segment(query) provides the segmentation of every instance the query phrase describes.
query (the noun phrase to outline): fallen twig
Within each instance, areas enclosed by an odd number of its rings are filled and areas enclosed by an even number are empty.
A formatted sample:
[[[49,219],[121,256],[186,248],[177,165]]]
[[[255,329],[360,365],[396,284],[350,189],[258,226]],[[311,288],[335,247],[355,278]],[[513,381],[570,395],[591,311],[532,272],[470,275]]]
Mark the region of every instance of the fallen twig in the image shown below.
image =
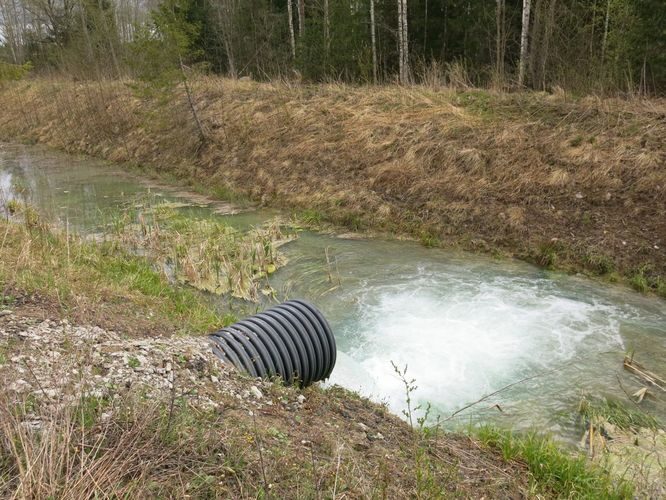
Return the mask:
[[[633,360],[633,357],[625,356],[623,364],[624,369],[638,376],[650,384],[666,392],[666,381],[657,375],[649,371],[639,363]]]
[[[491,393],[486,395],[479,399],[471,403],[456,411],[442,421],[447,421],[453,418],[460,413],[486,400],[491,397],[500,393],[514,386],[527,381],[564,369],[560,367],[555,369],[527,377],[507,385]]]

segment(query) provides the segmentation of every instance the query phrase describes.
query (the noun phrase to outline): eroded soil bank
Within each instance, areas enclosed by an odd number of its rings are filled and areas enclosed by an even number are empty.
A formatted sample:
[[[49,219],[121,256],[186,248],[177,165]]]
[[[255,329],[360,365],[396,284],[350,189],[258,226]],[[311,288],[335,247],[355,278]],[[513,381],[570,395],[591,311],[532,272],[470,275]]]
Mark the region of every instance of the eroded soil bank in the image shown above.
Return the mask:
[[[0,138],[41,142],[60,149],[139,165],[178,177],[225,198],[238,192],[264,203],[298,210],[314,224],[325,219],[357,229],[374,229],[415,236],[427,244],[442,244],[512,255],[547,266],[582,271],[616,280],[625,279],[640,291],[651,289],[666,296],[666,104],[663,100],[645,101],[602,100],[595,98],[572,99],[564,95],[527,94],[497,95],[482,91],[455,92],[400,87],[356,88],[337,86],[289,86],[213,79],[192,81],[195,110],[203,128],[200,133],[183,93],[148,93],[127,82],[89,83],[39,80],[13,84],[0,91]]]

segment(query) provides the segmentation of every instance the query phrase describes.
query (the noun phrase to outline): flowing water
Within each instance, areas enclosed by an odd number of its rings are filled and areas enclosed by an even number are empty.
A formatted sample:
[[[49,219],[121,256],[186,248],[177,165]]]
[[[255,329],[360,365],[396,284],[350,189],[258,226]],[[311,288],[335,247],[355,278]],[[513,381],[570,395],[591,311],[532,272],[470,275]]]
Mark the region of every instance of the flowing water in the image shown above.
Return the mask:
[[[270,278],[280,297],[302,297],[318,304],[332,325],[338,344],[338,363],[330,381],[386,402],[397,414],[405,408],[404,386],[391,365],[408,366],[407,379],[415,379],[414,403],[432,404],[432,414],[443,418],[490,393],[511,386],[449,419],[452,426],[490,420],[515,428],[535,427],[572,441],[578,439],[577,406],[582,395],[626,398],[625,392],[633,393],[643,385],[622,369],[623,353],[634,350],[637,359],[657,373],[666,374],[666,301],[581,277],[546,271],[519,261],[494,259],[461,252],[425,248],[412,242],[344,238],[305,231],[282,249],[290,262]],[[104,162],[61,154],[38,147],[3,144],[0,148],[0,197],[25,197],[49,218],[85,234],[102,230],[109,211],[132,203],[136,196],[148,191],[167,200],[183,200],[194,204],[181,210],[193,217],[220,217],[240,228],[265,221],[276,212],[260,211],[227,216],[229,206],[163,186],[157,186]],[[666,420],[666,406],[662,399],[644,402],[646,410]]]

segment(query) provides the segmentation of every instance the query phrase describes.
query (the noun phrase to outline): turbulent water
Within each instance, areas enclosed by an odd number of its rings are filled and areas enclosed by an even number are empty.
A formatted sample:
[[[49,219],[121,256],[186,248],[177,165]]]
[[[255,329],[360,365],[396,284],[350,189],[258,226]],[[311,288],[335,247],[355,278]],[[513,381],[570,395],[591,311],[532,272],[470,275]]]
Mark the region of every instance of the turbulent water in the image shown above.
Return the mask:
[[[275,274],[271,281],[281,297],[303,297],[317,304],[331,321],[339,346],[338,364],[330,381],[359,391],[389,405],[398,414],[405,408],[405,387],[392,364],[407,370],[406,380],[414,380],[413,404],[432,404],[432,417],[448,418],[452,413],[496,391],[501,391],[448,420],[453,426],[489,419],[517,428],[536,427],[549,430],[566,439],[576,439],[577,406],[582,394],[622,398],[642,387],[639,381],[621,369],[624,352],[634,351],[637,359],[658,373],[666,373],[666,300],[642,296],[626,288],[597,283],[581,277],[543,271],[524,263],[428,248],[410,242],[347,239],[305,232],[297,240],[282,248],[291,262]],[[5,197],[26,197],[49,217],[85,233],[99,231],[108,221],[109,213],[148,190],[167,199],[195,200],[197,206],[183,209],[194,217],[222,217],[240,228],[259,222],[274,214],[259,212],[231,216],[215,215],[218,205],[130,176],[103,162],[55,153],[36,147],[2,145],[0,152],[0,189]],[[666,418],[666,406],[658,401],[646,401],[645,409]]]

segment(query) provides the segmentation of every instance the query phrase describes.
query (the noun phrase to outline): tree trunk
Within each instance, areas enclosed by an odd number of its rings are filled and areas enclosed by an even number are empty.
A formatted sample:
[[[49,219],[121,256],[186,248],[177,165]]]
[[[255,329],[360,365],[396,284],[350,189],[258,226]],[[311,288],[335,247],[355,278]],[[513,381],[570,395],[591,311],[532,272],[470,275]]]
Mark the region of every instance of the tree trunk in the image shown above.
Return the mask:
[[[403,40],[403,32],[402,13],[403,5],[402,0],[397,0],[398,4],[398,41],[399,63],[399,82],[403,84],[404,72],[404,67],[403,69],[404,62],[403,49],[404,51]]]
[[[97,68],[94,58],[94,55],[90,38],[87,24],[83,2],[79,3],[79,11],[81,26],[84,36],[86,48],[86,52],[88,60],[88,64]]]
[[[408,11],[407,0],[403,0],[403,28],[404,46],[404,50],[403,54],[405,59],[404,63],[405,75],[405,83],[409,83],[411,76],[411,72],[409,60],[409,46],[408,23]]]
[[[299,37],[302,37],[304,33],[304,27],[305,9],[304,0],[298,0],[298,9],[299,31]]]
[[[408,84],[410,75],[409,62],[408,24],[407,21],[407,0],[398,0],[398,10],[399,20],[398,27],[399,49],[399,79],[401,84]]]
[[[504,24],[505,0],[496,0],[496,72],[499,85],[502,86],[504,81],[504,63],[505,45]]]
[[[4,38],[5,44],[9,47],[14,64],[18,64],[21,59],[19,52],[23,44],[21,40],[22,32],[20,32],[18,14],[15,1],[10,2],[8,1],[5,2],[0,0],[0,19],[3,19],[0,23],[0,38]]]
[[[293,22],[293,13],[292,0],[287,0],[288,14],[288,21],[290,37],[290,43],[292,55],[292,58],[295,59],[296,55],[295,36]]]
[[[324,0],[324,27],[325,49],[326,58],[328,63],[328,59],[330,55],[330,29],[329,6],[329,0]]]
[[[238,75],[237,74],[231,38],[231,33],[233,22],[233,11],[229,3],[231,0],[219,0],[217,9],[218,17],[218,21],[220,26],[222,39],[223,44],[228,63],[229,75],[232,79],[236,79]]]
[[[520,87],[524,85],[526,67],[527,63],[528,49],[528,42],[530,18],[531,0],[523,0],[522,17],[521,42],[520,45],[520,56],[519,67],[518,84]]]
[[[425,0],[424,15],[424,31],[423,52],[424,62],[427,55],[427,45],[428,23],[428,0]]]
[[[590,58],[594,57],[593,56],[594,43],[596,19],[597,5],[597,0],[594,0],[594,2],[592,10],[592,23],[591,27],[590,46]]]
[[[108,43],[113,65],[116,74],[116,78],[121,79],[121,72],[120,67],[116,53],[115,48],[114,42],[112,38],[112,32],[107,22],[106,16],[104,13],[103,7],[102,0],[98,0],[98,4],[99,14],[102,18],[104,29],[104,33]],[[114,30],[113,35],[117,38],[117,32],[118,31]]]
[[[377,64],[376,34],[375,17],[375,13],[374,0],[370,0],[370,12],[371,34],[372,61],[373,67],[373,83],[377,84],[378,71]]]
[[[607,44],[607,39],[609,28],[610,9],[611,5],[611,0],[607,0],[607,4],[605,16],[604,27],[604,31],[602,43],[601,60],[603,65],[605,60],[605,56]]]
[[[530,82],[532,87],[536,87],[540,79],[538,73],[540,66],[540,62],[542,55],[544,33],[542,27],[545,9],[543,3],[548,0],[534,0],[530,13],[531,22],[529,39],[528,40],[528,51],[527,74],[526,81]]]
[[[543,43],[543,52],[541,60],[541,67],[540,71],[541,85],[542,90],[546,90],[546,67],[549,54],[549,48],[555,22],[555,15],[557,0],[550,0],[545,26],[545,31]]]

